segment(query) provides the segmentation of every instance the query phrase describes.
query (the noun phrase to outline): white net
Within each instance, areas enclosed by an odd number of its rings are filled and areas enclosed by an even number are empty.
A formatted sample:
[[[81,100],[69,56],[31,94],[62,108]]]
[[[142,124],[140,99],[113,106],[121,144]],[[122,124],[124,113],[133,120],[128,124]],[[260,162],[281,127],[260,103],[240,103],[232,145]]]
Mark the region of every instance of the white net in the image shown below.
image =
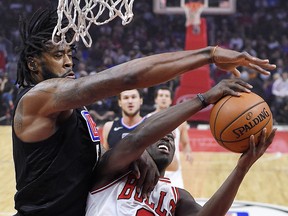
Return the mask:
[[[201,17],[201,13],[202,13],[205,7],[205,6],[203,3],[199,2],[189,2],[184,5],[184,7],[186,18],[186,27],[192,25],[193,29],[193,33],[195,34],[199,34],[200,32]]]
[[[122,20],[122,25],[128,24],[133,18],[133,11],[132,11],[134,0],[59,0],[57,11],[58,15],[58,22],[54,29],[52,36],[52,42],[57,45],[63,43],[70,45],[81,38],[82,41],[86,47],[91,47],[92,43],[92,39],[89,31],[91,24],[102,25],[109,22],[115,18],[119,16]],[[75,32],[74,37],[71,41],[67,41],[65,35],[71,28]],[[62,20],[66,17],[68,21],[68,25],[62,28]],[[58,38],[55,37],[60,37],[60,41]]]

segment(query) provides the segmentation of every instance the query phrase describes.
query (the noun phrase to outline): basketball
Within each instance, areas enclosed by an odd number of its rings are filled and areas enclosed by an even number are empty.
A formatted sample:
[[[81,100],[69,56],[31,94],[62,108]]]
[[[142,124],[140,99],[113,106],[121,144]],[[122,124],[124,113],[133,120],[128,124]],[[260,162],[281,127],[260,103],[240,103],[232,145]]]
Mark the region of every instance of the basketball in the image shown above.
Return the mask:
[[[271,111],[267,103],[261,97],[256,94],[251,92],[252,93],[241,93],[241,97],[231,96],[226,96],[219,100],[213,107],[210,114],[210,129],[214,137],[219,144],[228,150],[234,152],[238,153],[242,153],[249,149],[249,140],[251,135],[255,135],[255,142],[257,143],[261,134],[262,129],[266,127],[267,129],[267,136],[271,133],[273,125],[273,119]]]

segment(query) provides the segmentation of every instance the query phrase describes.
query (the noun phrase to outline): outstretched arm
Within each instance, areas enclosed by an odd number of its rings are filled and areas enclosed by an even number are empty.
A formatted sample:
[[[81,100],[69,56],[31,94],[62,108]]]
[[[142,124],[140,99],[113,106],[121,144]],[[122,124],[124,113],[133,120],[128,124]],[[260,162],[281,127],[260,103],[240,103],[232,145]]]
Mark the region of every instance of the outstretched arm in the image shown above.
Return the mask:
[[[147,146],[151,145],[173,130],[192,115],[199,111],[202,107],[202,104],[198,98],[193,98],[182,103],[171,107],[155,114],[148,118],[131,133],[124,138],[117,144],[115,148],[109,150],[102,159],[96,173],[98,173],[102,181],[113,179],[115,174],[121,172],[129,166],[131,162],[139,158]],[[204,94],[208,103],[214,103],[219,100],[223,96],[229,94],[237,96],[240,91],[244,91],[249,92],[250,85],[239,79],[231,79],[229,80],[223,80],[209,91]]]
[[[216,215],[224,215],[229,209],[234,199],[242,181],[247,173],[251,167],[264,153],[268,147],[269,147],[273,140],[275,135],[276,130],[275,128],[266,140],[266,129],[263,129],[260,140],[258,145],[255,144],[255,140],[253,134],[250,138],[250,147],[248,151],[242,154],[235,168],[222,185],[216,192],[205,204],[201,210],[195,215],[199,216]]]
[[[208,47],[197,50],[182,51],[159,54],[133,60],[106,70],[91,76],[84,77],[76,80],[64,79],[52,79],[39,83],[33,90],[34,94],[38,92],[41,97],[39,97],[45,106],[41,106],[41,112],[54,113],[91,104],[95,101],[111,96],[119,94],[123,90],[138,88],[143,88],[155,85],[171,79],[186,72],[210,63],[215,63],[217,67],[234,73],[237,78],[240,74],[236,67],[245,66],[264,74],[269,74],[268,70],[273,70],[276,66],[269,64],[269,60],[262,60],[251,56],[245,52],[241,53],[234,51],[217,47]]]
[[[34,142],[45,139],[55,133],[58,127],[58,124],[66,120],[71,114],[73,109],[91,104],[98,100],[118,94],[123,91],[129,89],[149,87],[172,79],[177,76],[191,70],[213,62],[219,67],[232,72],[239,76],[238,66],[244,66],[252,68],[261,73],[269,74],[268,70],[274,69],[276,65],[271,65],[268,60],[262,60],[251,56],[247,53],[242,53],[218,47],[208,47],[202,49],[159,54],[137,59],[127,62],[91,76],[83,77],[75,80],[66,78],[61,78],[49,79],[41,82],[34,87],[26,94],[22,97],[16,110],[14,125],[17,136],[25,142]],[[72,68],[72,61],[67,61],[71,67],[68,71]],[[30,130],[22,130],[27,127]],[[24,107],[22,111],[21,107]]]
[[[254,136],[252,135],[250,138],[250,147],[247,152],[242,154],[235,168],[222,185],[211,198],[207,201],[203,207],[197,204],[194,199],[187,191],[183,190],[179,190],[180,198],[178,202],[176,207],[175,216],[179,215],[180,216],[185,215],[190,216],[225,215],[231,206],[242,181],[249,170],[254,163],[261,157],[272,142],[275,135],[276,130],[275,128],[266,140],[266,129],[263,129],[260,140],[258,145],[255,144]]]

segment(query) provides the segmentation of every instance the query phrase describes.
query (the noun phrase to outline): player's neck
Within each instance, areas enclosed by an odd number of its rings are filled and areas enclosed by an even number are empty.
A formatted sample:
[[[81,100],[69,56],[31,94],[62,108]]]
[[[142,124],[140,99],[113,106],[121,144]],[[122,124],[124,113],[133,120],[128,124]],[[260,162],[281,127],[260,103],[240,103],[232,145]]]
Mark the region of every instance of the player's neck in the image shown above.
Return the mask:
[[[128,126],[132,126],[138,123],[143,119],[140,115],[141,114],[138,114],[134,116],[128,116],[124,115],[123,118],[123,123]]]
[[[164,177],[165,175],[165,170],[161,170],[163,171],[159,171],[159,173],[160,177]]]

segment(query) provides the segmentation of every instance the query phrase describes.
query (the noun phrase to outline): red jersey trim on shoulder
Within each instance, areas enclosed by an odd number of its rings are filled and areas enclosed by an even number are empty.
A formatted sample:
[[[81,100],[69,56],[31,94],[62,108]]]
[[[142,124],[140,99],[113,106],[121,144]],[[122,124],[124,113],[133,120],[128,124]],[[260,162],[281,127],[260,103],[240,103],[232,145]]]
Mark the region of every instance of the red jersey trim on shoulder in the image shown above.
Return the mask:
[[[171,180],[169,178],[165,177],[161,177],[160,176],[159,181],[169,183],[171,183]]]
[[[95,123],[93,119],[87,110],[83,110],[82,109],[81,114],[85,120],[87,125],[90,136],[92,141],[95,142],[100,142],[100,138],[96,123]]]
[[[176,201],[178,201],[180,197],[179,190],[177,187],[172,187],[173,194]]]

